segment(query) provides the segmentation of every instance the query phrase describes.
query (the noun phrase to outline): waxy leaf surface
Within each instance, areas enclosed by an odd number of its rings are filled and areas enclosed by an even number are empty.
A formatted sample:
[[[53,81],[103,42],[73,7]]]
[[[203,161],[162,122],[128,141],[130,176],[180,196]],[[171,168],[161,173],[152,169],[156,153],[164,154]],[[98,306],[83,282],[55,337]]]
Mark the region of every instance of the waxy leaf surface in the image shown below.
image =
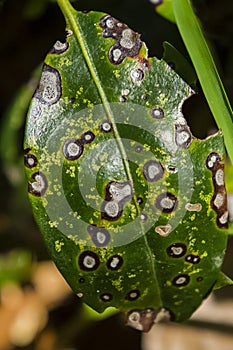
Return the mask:
[[[57,42],[46,57],[40,82],[32,100],[27,121],[25,144],[25,165],[28,181],[28,190],[34,213],[52,257],[60,270],[76,294],[86,303],[97,311],[102,312],[110,305],[128,313],[127,323],[146,332],[161,317],[170,318],[179,322],[187,319],[212,289],[219,278],[227,240],[226,230],[228,219],[223,169],[223,141],[220,133],[201,141],[193,137],[182,114],[182,104],[192,93],[190,87],[162,60],[147,57],[147,50],[139,35],[119,21],[103,13],[91,12],[83,14],[70,8],[67,20],[68,37],[65,43]]]

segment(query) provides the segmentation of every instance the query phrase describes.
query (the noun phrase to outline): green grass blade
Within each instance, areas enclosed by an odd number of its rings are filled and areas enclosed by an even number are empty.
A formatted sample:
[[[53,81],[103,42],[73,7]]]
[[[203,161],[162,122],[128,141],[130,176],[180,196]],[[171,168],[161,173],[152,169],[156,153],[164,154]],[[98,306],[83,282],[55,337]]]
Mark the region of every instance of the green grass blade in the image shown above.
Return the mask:
[[[189,0],[173,0],[172,3],[177,25],[187,49],[191,58],[204,93],[210,108],[218,126],[223,132],[226,148],[231,161],[233,164],[233,113],[221,80],[216,67],[214,61],[198,20],[195,15]]]

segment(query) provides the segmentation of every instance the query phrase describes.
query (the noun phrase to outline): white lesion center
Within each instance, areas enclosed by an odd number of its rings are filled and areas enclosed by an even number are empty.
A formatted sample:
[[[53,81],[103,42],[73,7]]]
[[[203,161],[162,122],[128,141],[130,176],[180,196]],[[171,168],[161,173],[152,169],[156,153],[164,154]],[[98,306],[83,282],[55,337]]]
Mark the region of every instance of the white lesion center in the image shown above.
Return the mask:
[[[223,168],[222,170],[221,168],[217,170],[215,174],[216,185],[217,184],[219,186],[224,186],[224,175]]]
[[[120,44],[122,47],[130,50],[131,49],[135,46],[135,42],[134,33],[131,29],[128,28],[122,31],[122,37],[120,41]]]
[[[172,230],[172,226],[169,224],[165,225],[162,225],[155,227],[155,232],[157,233],[161,236],[166,237],[170,234]]]
[[[190,203],[188,203],[185,205],[185,209],[191,212],[200,212],[202,209],[202,204],[200,203],[192,203],[194,204]]]

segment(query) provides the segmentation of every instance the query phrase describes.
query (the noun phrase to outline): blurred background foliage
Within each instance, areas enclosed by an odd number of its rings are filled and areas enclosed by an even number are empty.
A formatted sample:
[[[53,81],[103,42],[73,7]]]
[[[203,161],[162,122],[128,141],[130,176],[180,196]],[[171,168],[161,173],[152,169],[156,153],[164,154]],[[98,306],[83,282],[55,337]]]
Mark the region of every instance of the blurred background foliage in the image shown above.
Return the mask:
[[[0,191],[1,195],[0,208],[0,279],[1,293],[0,316],[0,328],[4,329],[5,319],[13,320],[19,305],[25,305],[26,301],[37,307],[37,300],[43,300],[40,310],[34,307],[33,312],[41,316],[33,336],[22,341],[9,337],[1,343],[2,332],[0,335],[0,350],[17,349],[35,349],[39,350],[66,349],[89,349],[93,347],[104,350],[110,349],[141,349],[141,334],[124,326],[121,314],[99,322],[93,322],[85,328],[80,327],[80,316],[82,312],[78,298],[71,294],[64,281],[60,281],[52,264],[43,265],[49,258],[41,236],[34,222],[27,198],[27,187],[24,180],[23,165],[23,132],[26,115],[26,109],[37,83],[40,72],[40,64],[55,41],[65,39],[65,24],[62,14],[55,1],[49,0],[0,0],[0,71],[1,75],[0,86],[0,154]],[[126,23],[133,29],[141,34],[142,38],[147,44],[150,56],[156,55],[160,59],[163,54],[163,42],[168,41],[188,58],[186,51],[175,25],[157,15],[152,4],[147,0],[80,0],[73,5],[80,10],[94,10],[106,12]],[[207,37],[212,44],[217,64],[231,104],[233,103],[233,0],[193,0],[194,7],[203,24]],[[183,110],[194,135],[201,138],[205,137],[217,129],[199,86],[198,94],[186,101]],[[233,279],[233,240],[231,236],[223,269]],[[218,299],[233,299],[232,286],[216,293]],[[54,283],[54,296],[45,297],[46,291],[41,292],[41,285],[50,289],[51,281],[59,280],[58,284]],[[9,313],[5,313],[11,300],[10,296],[19,301],[9,319]],[[232,168],[228,167],[228,190],[233,193]],[[8,290],[9,280],[14,283],[12,289]],[[9,334],[9,329],[4,334]],[[57,295],[59,289],[61,293]]]

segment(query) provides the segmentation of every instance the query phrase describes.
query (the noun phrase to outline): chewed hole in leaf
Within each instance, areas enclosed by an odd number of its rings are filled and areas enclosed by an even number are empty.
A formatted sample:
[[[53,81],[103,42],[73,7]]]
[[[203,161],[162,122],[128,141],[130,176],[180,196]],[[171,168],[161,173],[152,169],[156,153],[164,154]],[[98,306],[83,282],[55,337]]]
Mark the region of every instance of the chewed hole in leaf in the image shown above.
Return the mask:
[[[185,100],[182,106],[182,111],[189,126],[193,135],[198,138],[203,139],[210,135],[215,133],[218,129],[218,128],[214,120],[210,110],[202,94],[195,94],[190,96],[187,100]],[[200,110],[200,104],[202,107]]]

